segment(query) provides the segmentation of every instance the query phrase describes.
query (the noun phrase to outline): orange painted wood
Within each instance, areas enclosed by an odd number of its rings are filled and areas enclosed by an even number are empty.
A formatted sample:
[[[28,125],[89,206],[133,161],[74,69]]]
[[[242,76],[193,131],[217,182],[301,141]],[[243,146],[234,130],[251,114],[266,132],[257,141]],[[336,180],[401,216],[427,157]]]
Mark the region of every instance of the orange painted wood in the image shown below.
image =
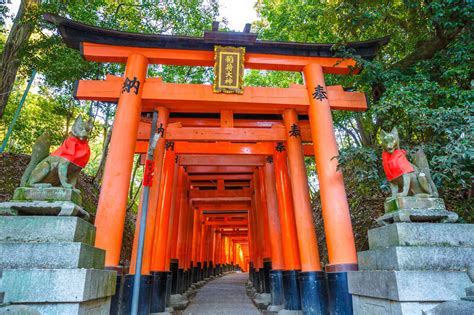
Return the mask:
[[[220,127],[225,128],[233,128],[234,126],[233,111],[231,110],[222,110],[220,113]]]
[[[166,245],[165,268],[167,265],[168,271],[170,267],[171,260],[173,254],[173,250],[176,251],[176,243],[178,226],[179,218],[178,216],[179,212],[179,194],[182,193],[182,189],[177,188],[183,186],[184,176],[184,168],[179,166],[175,162],[175,168],[173,182],[171,205],[170,214],[168,223],[168,227]],[[164,233],[167,231],[160,231],[160,233]]]
[[[250,198],[252,195],[252,193],[250,189],[235,190],[200,190],[193,189],[189,190],[189,199],[218,198],[244,197]]]
[[[284,128],[207,128],[185,127],[180,128],[168,128],[166,131],[166,136],[168,140],[195,141],[246,141],[250,142],[255,141],[255,142],[262,141],[285,141]],[[311,142],[311,139],[307,140]]]
[[[179,164],[189,166],[200,166],[191,169],[195,170],[200,168],[203,169],[208,169],[201,166],[229,166],[227,167],[216,167],[216,171],[220,169],[224,171],[228,170],[230,172],[234,173],[239,169],[234,167],[236,166],[260,166],[264,164],[264,160],[262,156],[253,156],[231,155],[183,155],[179,157]],[[249,167],[241,168],[240,169],[245,170],[250,169]],[[209,169],[208,173],[217,173]],[[188,172],[193,173],[189,168],[188,168]],[[232,165],[234,168],[234,171],[232,171]],[[249,172],[247,171],[241,171],[244,172]]]
[[[281,224],[282,236],[282,243],[283,249],[285,270],[299,270],[301,267],[296,228],[293,205],[291,186],[288,173],[286,151],[280,152],[276,151],[273,156],[274,162],[275,180],[277,195],[279,215]]]
[[[197,211],[206,211],[206,210],[210,211],[215,210],[215,211],[222,210],[234,210],[238,211],[249,210],[250,206],[249,202],[231,202],[225,203],[205,202],[196,202],[193,204],[197,207],[199,207]]]
[[[173,203],[174,205],[174,214],[172,227],[168,241],[171,245],[170,249],[170,258],[178,259],[178,241],[180,229],[181,226],[184,225],[184,215],[183,196],[186,192],[185,181],[186,183],[186,176],[185,172],[184,167],[178,165],[177,184],[175,188],[176,192],[174,197],[175,199]],[[184,231],[181,232],[184,233]]]
[[[263,258],[270,258],[271,256],[270,235],[268,223],[267,195],[265,184],[265,177],[264,166],[259,166],[257,173],[259,183],[259,187],[258,187],[260,194],[259,194],[261,213],[263,231],[263,253],[262,251]]]
[[[289,88],[253,87],[246,87],[242,95],[219,93],[213,93],[212,85],[198,84],[163,83],[160,78],[148,78],[143,84],[143,92],[142,96],[143,110],[147,112],[152,111],[157,105],[166,107],[173,112],[188,112],[219,113],[223,110],[231,110],[235,113],[269,113],[278,114],[287,108],[294,108],[299,113],[306,114],[311,97],[304,86],[295,85]],[[120,95],[124,78],[107,76],[105,80],[80,80],[75,93],[76,98],[82,100],[90,100],[116,102]],[[367,104],[365,94],[360,92],[346,92],[338,88],[328,88],[327,93],[332,109],[358,111],[363,111],[367,109]]]
[[[241,181],[237,182],[224,182],[225,187],[242,187],[249,188],[250,186],[250,182],[246,181]],[[216,187],[216,183],[214,182],[195,182],[191,183],[191,185],[193,188],[200,187]],[[209,173],[207,172],[202,172],[205,173]],[[229,172],[225,172],[223,173],[227,173]]]
[[[129,187],[134,157],[134,147],[136,140],[139,121],[142,108],[142,90],[141,86],[137,94],[131,93],[116,94],[114,100],[118,102],[114,126],[108,153],[95,221],[96,233],[95,246],[105,250],[105,265],[112,267],[119,265],[128,196]],[[131,78],[136,77],[140,80],[144,81],[149,61],[142,55],[129,55],[124,75]]]
[[[193,174],[202,173],[206,174],[209,173],[215,174],[216,173],[225,173],[229,174],[242,173],[252,173],[252,170],[253,166],[218,166],[202,165],[200,166],[196,165],[192,166],[194,165],[189,166],[189,165],[185,168],[189,171],[188,172]],[[248,184],[248,182],[241,182],[244,184]],[[227,184],[229,184],[229,185],[233,184],[232,182]],[[181,156],[186,158],[186,155]],[[196,184],[200,184],[198,183],[193,183]],[[237,186],[239,185],[235,185],[233,186]]]
[[[268,123],[270,127],[259,127],[254,124],[244,124],[245,121],[241,121],[243,126],[235,128],[222,128],[210,126],[202,127],[182,127],[184,123],[175,121],[176,122],[166,129],[166,139],[174,141],[178,140],[187,141],[269,141],[286,141],[286,136],[284,126],[278,123]],[[141,121],[139,125],[137,140],[149,140],[149,132],[151,124],[150,122]],[[300,125],[302,142],[312,142],[310,126],[305,122],[306,124]],[[262,120],[261,124],[266,123]]]
[[[331,110],[330,101],[326,99],[318,100],[311,98],[308,114],[310,119],[312,135],[317,140],[313,142],[319,183],[323,216],[329,260],[329,264],[357,264],[357,258],[353,232],[342,172],[338,168],[338,160],[333,157],[339,156],[334,130]],[[304,72],[305,80],[308,85],[309,91],[314,90],[317,85],[325,89],[324,71],[319,64],[310,64],[304,68]]]
[[[209,221],[205,221],[204,225],[210,226],[229,227],[243,227],[248,225],[248,221],[246,220],[242,220],[238,221],[232,222],[227,222]]]
[[[191,248],[192,253],[192,257],[191,259],[194,263],[194,264],[198,261],[198,257],[199,239],[198,241],[199,236],[198,235],[200,231],[200,213],[193,208],[192,207],[193,217],[193,227],[192,246],[192,250]]]
[[[296,136],[291,136],[291,128],[298,125],[298,119],[296,111],[291,108],[285,111],[283,116],[287,133],[287,148],[288,164],[290,175],[290,181],[292,192],[295,217],[296,229],[300,255],[301,269],[304,272],[321,271],[321,267],[313,218],[306,169],[301,141],[300,137]]]
[[[151,265],[151,271],[166,271],[170,268],[166,264],[167,242],[171,208],[172,194],[174,183],[173,184],[175,169],[175,155],[173,151],[167,150],[165,153],[160,188],[159,200],[157,205],[160,214],[156,219]]]
[[[157,143],[154,153],[155,170],[150,191],[147,215],[147,225],[145,237],[142,264],[142,274],[150,274],[150,268],[154,233],[155,231],[155,223],[157,216],[159,216],[157,204],[159,196],[159,189],[165,149],[165,139],[160,138]],[[132,251],[130,266],[130,274],[135,274],[135,268],[140,224],[140,220],[137,220]],[[168,123],[169,113],[167,109],[163,108],[158,108],[158,125],[162,124],[166,127]],[[140,218],[141,212],[141,206],[140,204],[137,218]],[[149,132],[151,129],[151,125],[149,125]]]
[[[226,180],[250,180],[253,176],[249,174],[204,174],[202,175],[189,175],[190,180],[194,181],[213,180],[223,179]]]
[[[280,219],[275,181],[275,176],[273,164],[267,161],[265,165],[265,189],[267,193],[268,223],[270,239],[272,266],[272,270],[284,270],[284,265],[282,241],[282,232]]]
[[[210,67],[214,66],[214,53],[211,51],[168,49],[162,48],[149,48],[122,46],[82,42],[82,56],[88,61],[125,63],[129,55],[134,54],[141,54],[148,58],[152,64],[159,64],[185,66],[206,66]],[[245,58],[244,67],[251,69],[290,71],[302,71],[304,66],[308,64],[315,63],[321,64],[325,73],[340,74],[350,74],[350,68],[353,68],[356,64],[355,60],[332,57],[315,57],[293,56],[250,53],[246,53]]]
[[[208,143],[204,142],[200,143],[192,142],[178,141],[174,143],[174,151],[178,154],[205,154],[242,155],[270,155],[273,151],[273,143],[267,142],[257,143],[253,144],[241,143],[217,142],[213,143]]]

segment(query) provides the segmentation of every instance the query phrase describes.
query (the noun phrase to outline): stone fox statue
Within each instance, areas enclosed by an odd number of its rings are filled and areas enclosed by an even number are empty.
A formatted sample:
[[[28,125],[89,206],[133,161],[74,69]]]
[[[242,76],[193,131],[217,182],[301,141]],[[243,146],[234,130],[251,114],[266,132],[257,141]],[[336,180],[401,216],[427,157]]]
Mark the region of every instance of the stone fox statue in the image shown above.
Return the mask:
[[[38,183],[48,183],[54,186],[61,186],[65,188],[74,188],[76,184],[80,171],[85,167],[89,160],[90,156],[90,149],[88,143],[88,138],[91,132],[93,125],[92,120],[85,122],[80,116],[76,118],[69,136],[58,149],[49,156],[50,140],[49,132],[46,132],[40,136],[34,144],[30,163],[24,173],[21,182],[21,186],[32,186]]]
[[[428,162],[423,150],[419,149],[415,156],[415,161],[413,165],[406,159],[406,150],[400,150],[398,132],[395,127],[391,132],[386,132],[382,130],[381,135],[382,144],[384,151],[382,155],[383,166],[387,179],[390,184],[392,197],[402,196],[433,197],[438,197],[438,191],[431,177]]]

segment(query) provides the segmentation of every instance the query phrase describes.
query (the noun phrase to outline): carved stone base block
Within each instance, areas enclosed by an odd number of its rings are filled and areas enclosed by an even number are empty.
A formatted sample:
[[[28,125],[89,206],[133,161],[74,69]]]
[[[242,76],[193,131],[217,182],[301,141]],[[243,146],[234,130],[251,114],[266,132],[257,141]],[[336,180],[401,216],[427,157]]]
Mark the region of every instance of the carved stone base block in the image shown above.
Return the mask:
[[[90,214],[78,205],[69,201],[11,201],[0,203],[0,215],[24,215],[57,216],[76,216],[90,221]]]
[[[458,217],[456,213],[450,211],[444,210],[418,209],[411,210],[401,210],[393,212],[387,213],[376,220],[379,225],[384,225],[401,222],[401,223],[416,222],[432,222],[453,223],[457,221]]]

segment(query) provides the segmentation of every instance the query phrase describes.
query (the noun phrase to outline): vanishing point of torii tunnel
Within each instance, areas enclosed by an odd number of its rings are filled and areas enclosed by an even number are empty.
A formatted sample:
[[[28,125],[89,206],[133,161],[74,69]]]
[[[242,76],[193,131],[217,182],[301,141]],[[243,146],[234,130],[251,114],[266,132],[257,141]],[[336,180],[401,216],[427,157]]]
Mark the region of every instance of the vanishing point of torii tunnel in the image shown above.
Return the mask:
[[[105,80],[79,80],[75,93],[76,99],[118,103],[95,223],[96,229],[96,246],[106,250],[106,267],[117,271],[125,285],[112,301],[112,313],[120,296],[122,304],[131,299],[140,224],[138,219],[130,268],[119,265],[129,185],[134,155],[140,153],[146,167],[144,184],[149,187],[148,207],[141,270],[140,313],[163,312],[166,304],[166,283],[177,293],[182,293],[193,283],[228,270],[238,269],[247,272],[257,291],[271,293],[273,305],[283,304],[288,311],[302,309],[307,315],[322,311],[345,314],[351,312],[351,300],[347,287],[347,271],[357,270],[357,257],[342,173],[336,169],[338,150],[333,126],[331,110],[363,111],[368,107],[364,93],[345,91],[342,86],[326,86],[324,74],[357,74],[356,60],[336,56],[331,44],[318,44],[262,41],[246,27],[243,32],[219,32],[217,23],[202,37],[136,34],[98,28],[48,14],[44,18],[57,25],[64,42],[71,48],[78,49],[86,61],[126,63],[124,77],[107,76]],[[146,77],[148,64],[215,67],[215,85],[165,83],[159,78]],[[305,155],[315,157],[321,197],[323,219],[330,263],[322,269],[318,251],[304,159]],[[240,87],[244,69],[296,71],[303,74],[305,85],[293,85],[288,88]],[[348,47],[364,58],[371,59],[387,38],[364,42],[348,43]],[[161,135],[154,149],[153,159],[145,162],[150,136],[152,112],[158,112],[156,132]],[[218,64],[222,56],[234,56],[225,59],[226,63]]]

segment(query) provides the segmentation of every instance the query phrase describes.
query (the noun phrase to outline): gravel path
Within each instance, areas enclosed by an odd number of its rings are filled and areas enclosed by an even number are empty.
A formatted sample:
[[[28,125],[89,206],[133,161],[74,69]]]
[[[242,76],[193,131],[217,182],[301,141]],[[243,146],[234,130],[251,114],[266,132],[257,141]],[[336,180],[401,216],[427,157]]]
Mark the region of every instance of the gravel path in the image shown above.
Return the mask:
[[[199,289],[196,295],[192,300],[188,307],[184,310],[182,314],[187,315],[205,315],[209,314],[218,315],[259,315],[260,313],[249,298],[246,293],[245,285],[248,280],[248,273],[233,273],[209,282]]]

